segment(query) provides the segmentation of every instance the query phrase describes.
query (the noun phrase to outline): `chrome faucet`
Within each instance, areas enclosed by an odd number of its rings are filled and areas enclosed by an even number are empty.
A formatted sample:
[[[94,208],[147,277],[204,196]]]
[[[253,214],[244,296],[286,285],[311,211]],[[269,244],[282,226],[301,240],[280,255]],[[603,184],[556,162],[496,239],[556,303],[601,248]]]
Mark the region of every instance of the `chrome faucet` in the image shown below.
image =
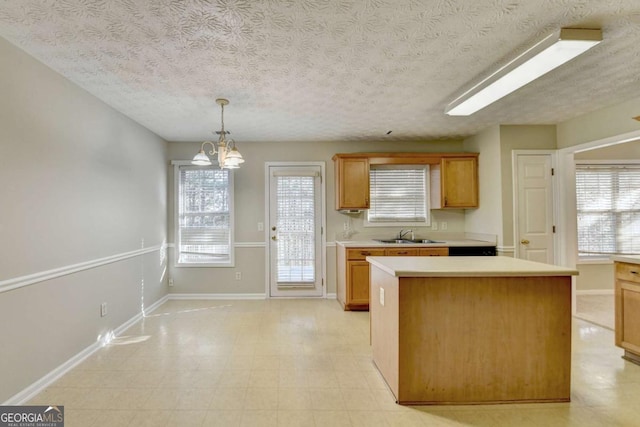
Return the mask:
[[[401,229],[399,233],[398,234],[397,239],[400,240],[404,239],[405,236],[409,233],[411,233],[411,240],[414,240],[413,230],[407,230]]]

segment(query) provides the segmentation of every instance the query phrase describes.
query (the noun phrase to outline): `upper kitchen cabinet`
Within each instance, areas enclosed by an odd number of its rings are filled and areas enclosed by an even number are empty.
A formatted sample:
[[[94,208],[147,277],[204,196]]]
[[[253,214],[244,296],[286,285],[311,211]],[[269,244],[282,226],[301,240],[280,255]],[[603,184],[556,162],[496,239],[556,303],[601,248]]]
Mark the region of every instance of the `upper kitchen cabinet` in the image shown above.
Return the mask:
[[[478,153],[350,153],[348,154],[337,154],[333,156],[335,170],[336,200],[335,209],[344,211],[370,209],[369,169],[373,165],[430,165],[430,191],[431,209],[440,209],[447,208],[454,209],[475,208],[479,207],[478,186]]]
[[[343,157],[339,155],[333,156],[335,171],[336,193],[336,210],[356,210],[369,208],[369,159],[366,157]]]
[[[478,187],[478,162],[477,155],[467,155],[463,157],[443,157],[439,166],[433,168],[431,175],[432,181],[439,181],[439,186],[437,182],[432,182],[431,186],[432,190],[431,200],[433,209],[446,208],[462,209],[465,208],[476,208],[479,206]]]

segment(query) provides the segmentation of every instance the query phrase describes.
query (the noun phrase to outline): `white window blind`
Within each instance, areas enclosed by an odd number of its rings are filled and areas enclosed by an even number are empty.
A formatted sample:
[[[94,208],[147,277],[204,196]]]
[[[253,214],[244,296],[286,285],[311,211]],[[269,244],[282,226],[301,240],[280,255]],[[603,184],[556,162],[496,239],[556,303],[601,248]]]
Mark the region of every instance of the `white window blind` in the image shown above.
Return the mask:
[[[576,169],[576,186],[578,225],[578,250],[580,258],[599,257],[605,257],[611,254],[640,254],[640,165],[609,165],[593,164],[589,165],[577,164]]]
[[[178,264],[230,264],[231,260],[232,239],[231,226],[231,198],[232,192],[230,171],[227,170],[189,166],[179,166],[177,248]]]
[[[316,176],[288,176],[280,174],[276,177],[277,195],[277,228],[278,232],[277,249],[277,283],[315,283],[315,186],[314,181]]]
[[[428,223],[427,191],[429,171],[427,166],[390,166],[373,166],[370,171],[370,208],[368,212],[368,222],[373,223]]]

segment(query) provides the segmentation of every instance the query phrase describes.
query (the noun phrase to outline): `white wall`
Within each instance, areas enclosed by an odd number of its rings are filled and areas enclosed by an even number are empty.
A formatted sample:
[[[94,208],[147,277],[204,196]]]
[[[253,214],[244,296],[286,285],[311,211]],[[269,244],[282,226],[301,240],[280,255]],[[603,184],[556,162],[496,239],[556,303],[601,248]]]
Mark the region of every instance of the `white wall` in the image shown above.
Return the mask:
[[[0,39],[0,168],[0,242],[0,335],[2,342],[0,349],[0,402],[6,401],[96,341],[97,337],[119,326],[141,312],[141,305],[149,306],[167,294],[161,248],[166,238],[166,142],[116,111],[4,40]],[[108,302],[109,315],[100,318],[101,302]]]
[[[324,161],[326,165],[326,176],[324,180],[327,196],[327,241],[329,245],[336,240],[342,240],[343,223],[350,217],[335,211],[334,172],[332,156],[337,153],[360,152],[457,152],[464,151],[460,140],[440,141],[404,142],[369,141],[344,143],[326,142],[291,143],[287,142],[252,143],[237,140],[238,147],[246,161],[241,168],[235,171],[235,240],[242,247],[236,247],[236,265],[232,268],[173,268],[174,251],[170,250],[171,273],[174,283],[171,293],[237,294],[265,294],[265,246],[265,234],[257,229],[257,222],[264,222],[265,216],[264,208],[265,200],[264,187],[265,163],[280,161]],[[448,231],[464,232],[464,210],[432,211],[435,220],[448,222]],[[170,142],[169,147],[169,157],[173,160],[190,160],[200,148],[200,143]],[[352,238],[361,239],[373,233],[391,237],[397,233],[400,227],[367,229],[362,226],[362,214],[351,219],[356,233]],[[335,293],[335,246],[327,248],[327,293]],[[169,242],[173,242],[173,188],[169,190]],[[431,229],[416,230],[416,234],[428,236]],[[242,280],[234,280],[237,271],[242,272]],[[170,183],[174,173],[170,170]]]

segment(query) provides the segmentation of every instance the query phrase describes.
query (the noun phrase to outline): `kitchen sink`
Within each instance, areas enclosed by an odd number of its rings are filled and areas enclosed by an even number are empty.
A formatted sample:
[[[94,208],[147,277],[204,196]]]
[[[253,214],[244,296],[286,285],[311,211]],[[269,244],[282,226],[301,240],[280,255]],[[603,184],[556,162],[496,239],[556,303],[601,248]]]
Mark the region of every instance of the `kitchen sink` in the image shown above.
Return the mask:
[[[415,240],[407,239],[373,239],[378,242],[382,243],[409,244],[426,244],[441,243],[445,243],[442,241],[438,241],[427,239],[413,239]]]

